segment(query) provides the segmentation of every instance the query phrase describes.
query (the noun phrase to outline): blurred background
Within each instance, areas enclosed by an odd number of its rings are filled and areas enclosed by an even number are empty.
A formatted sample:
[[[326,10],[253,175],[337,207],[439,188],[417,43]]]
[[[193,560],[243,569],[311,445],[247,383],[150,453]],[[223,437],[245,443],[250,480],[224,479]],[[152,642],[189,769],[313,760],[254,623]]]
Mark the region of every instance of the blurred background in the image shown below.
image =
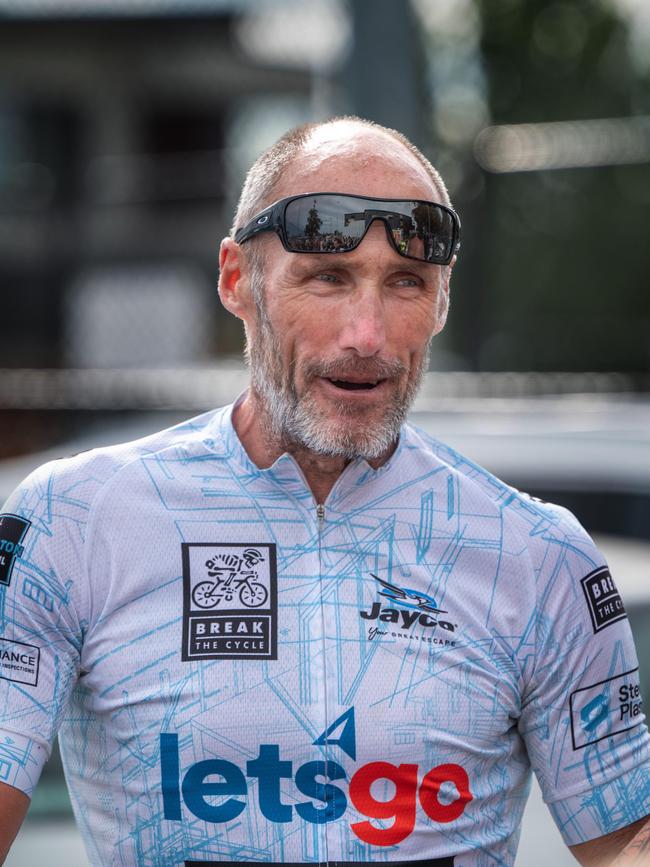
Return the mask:
[[[47,458],[138,436],[232,399],[245,385],[241,328],[217,303],[217,243],[228,230],[243,175],[256,156],[286,129],[300,122],[350,112],[399,128],[422,148],[444,175],[463,224],[463,248],[453,277],[451,320],[435,345],[430,371],[413,420],[518,487],[572,508],[600,543],[626,600],[637,641],[646,696],[650,694],[650,237],[650,4],[643,0],[185,0],[0,0],[0,502],[29,471]],[[85,865],[55,751],[8,864]],[[520,865],[572,864],[535,790],[522,835]]]

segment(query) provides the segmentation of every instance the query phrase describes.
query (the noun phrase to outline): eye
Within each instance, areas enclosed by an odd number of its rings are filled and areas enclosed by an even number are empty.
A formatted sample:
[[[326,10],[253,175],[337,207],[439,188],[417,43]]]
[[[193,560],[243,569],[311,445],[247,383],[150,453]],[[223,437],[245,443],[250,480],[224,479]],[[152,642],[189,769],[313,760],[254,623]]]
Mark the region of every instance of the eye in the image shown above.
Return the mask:
[[[339,276],[333,273],[329,272],[321,272],[314,275],[315,279],[323,282],[336,283],[340,280]]]
[[[421,295],[426,290],[425,283],[420,275],[413,273],[406,273],[402,272],[394,275],[394,277],[390,284],[397,295],[408,298]]]

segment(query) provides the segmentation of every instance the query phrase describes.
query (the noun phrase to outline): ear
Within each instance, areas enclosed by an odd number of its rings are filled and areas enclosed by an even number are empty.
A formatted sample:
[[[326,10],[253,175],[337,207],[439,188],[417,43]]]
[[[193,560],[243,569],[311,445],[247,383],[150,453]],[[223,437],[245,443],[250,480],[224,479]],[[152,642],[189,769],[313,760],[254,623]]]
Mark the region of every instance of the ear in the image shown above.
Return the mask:
[[[450,298],[450,284],[452,269],[455,264],[457,258],[455,255],[448,266],[443,266],[440,281],[440,287],[437,302],[437,320],[434,333],[436,334],[443,330],[446,323],[449,308]]]
[[[232,238],[226,237],[221,241],[219,256],[220,271],[218,285],[219,296],[224,307],[230,312],[247,323],[252,317],[254,313],[254,303],[250,289],[250,283],[247,265],[242,255],[241,248]]]

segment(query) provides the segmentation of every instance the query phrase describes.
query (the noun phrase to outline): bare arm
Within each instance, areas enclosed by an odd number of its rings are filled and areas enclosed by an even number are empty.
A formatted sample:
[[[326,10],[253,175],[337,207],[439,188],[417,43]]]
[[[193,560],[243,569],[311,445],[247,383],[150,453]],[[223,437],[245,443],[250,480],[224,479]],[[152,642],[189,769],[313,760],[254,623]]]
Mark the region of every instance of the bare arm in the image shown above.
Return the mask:
[[[23,792],[16,788],[0,782],[0,864],[4,864],[5,859],[22,823],[28,808],[30,800]]]
[[[611,833],[587,842],[569,847],[572,853],[583,867],[650,867],[650,817],[646,817],[634,823]]]

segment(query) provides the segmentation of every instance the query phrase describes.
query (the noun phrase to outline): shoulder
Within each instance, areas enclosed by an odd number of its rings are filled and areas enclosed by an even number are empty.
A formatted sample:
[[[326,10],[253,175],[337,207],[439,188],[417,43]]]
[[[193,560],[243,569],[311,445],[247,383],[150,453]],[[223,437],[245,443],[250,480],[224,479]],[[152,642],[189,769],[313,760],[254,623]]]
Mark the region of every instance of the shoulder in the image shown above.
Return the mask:
[[[218,448],[223,417],[229,407],[209,412],[166,429],[132,441],[93,449],[45,463],[28,475],[17,487],[2,510],[23,514],[46,510],[51,514],[75,513],[80,520],[115,477],[148,459],[153,459],[171,449],[190,453]]]
[[[417,427],[405,424],[403,449],[406,460],[420,466],[433,466],[446,473],[449,485],[453,484],[457,490],[458,496],[462,496],[475,508],[488,508],[491,514],[496,510],[510,526],[524,535],[530,544],[547,541],[550,537],[583,546],[593,547],[593,542],[576,517],[568,510],[562,506],[544,501],[512,486],[466,456]]]

